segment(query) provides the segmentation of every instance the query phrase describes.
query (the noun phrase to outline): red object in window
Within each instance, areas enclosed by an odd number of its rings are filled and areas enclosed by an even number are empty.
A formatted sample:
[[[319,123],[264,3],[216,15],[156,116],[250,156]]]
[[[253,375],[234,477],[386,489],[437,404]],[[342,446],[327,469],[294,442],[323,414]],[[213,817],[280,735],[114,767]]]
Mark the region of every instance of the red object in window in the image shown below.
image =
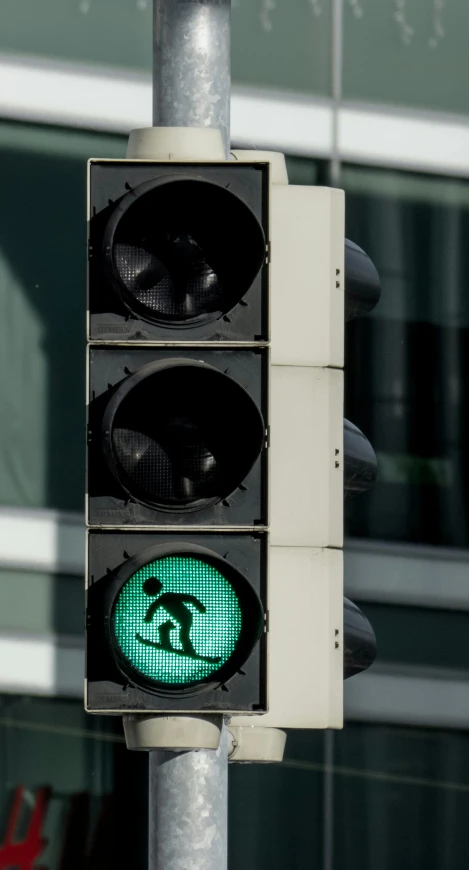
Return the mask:
[[[41,836],[44,821],[50,795],[50,789],[42,788],[37,792],[35,805],[30,817],[25,838],[21,841],[15,840],[24,799],[25,787],[18,787],[15,792],[12,809],[9,818],[4,842],[0,847],[0,870],[42,870],[35,864],[47,844],[47,840]]]

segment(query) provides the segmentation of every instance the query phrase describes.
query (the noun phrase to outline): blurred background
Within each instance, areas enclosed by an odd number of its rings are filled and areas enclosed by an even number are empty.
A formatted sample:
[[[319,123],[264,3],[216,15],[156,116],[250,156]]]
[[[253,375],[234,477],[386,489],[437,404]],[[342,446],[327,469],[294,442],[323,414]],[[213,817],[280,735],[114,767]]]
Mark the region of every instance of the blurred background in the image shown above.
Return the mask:
[[[382,279],[382,300],[373,314],[347,327],[346,416],[362,429],[377,451],[380,470],[375,489],[346,508],[345,591],[367,614],[378,636],[378,661],[368,673],[346,684],[346,725],[343,732],[291,732],[283,766],[231,767],[230,869],[242,870],[467,870],[469,855],[469,487],[467,442],[469,437],[469,53],[469,4],[464,0],[233,0],[233,61],[232,141],[234,146],[285,151],[292,184],[334,184],[346,190],[347,236],[371,254]],[[151,124],[151,0],[1,0],[0,17],[0,533],[0,868],[29,867],[14,841],[23,837],[34,853],[33,806],[47,844],[39,862],[48,870],[146,867],[146,758],[125,751],[119,720],[85,717],[83,710],[83,527],[86,160],[90,157],[123,157],[129,129]],[[20,805],[14,838],[7,829]]]

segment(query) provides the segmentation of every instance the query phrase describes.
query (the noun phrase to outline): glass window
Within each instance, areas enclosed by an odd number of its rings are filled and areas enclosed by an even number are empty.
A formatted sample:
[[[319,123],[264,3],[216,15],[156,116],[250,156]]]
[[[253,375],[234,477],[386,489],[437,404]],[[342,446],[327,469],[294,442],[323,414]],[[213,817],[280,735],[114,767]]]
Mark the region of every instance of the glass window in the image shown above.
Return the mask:
[[[368,868],[383,870],[465,870],[469,857],[469,841],[467,835],[467,817],[469,810],[469,738],[467,733],[436,731],[348,723],[343,732],[334,735],[334,867],[343,870],[362,870]]]
[[[0,696],[0,867],[25,869],[42,866],[50,870],[81,870],[86,867],[108,870],[133,868],[143,870],[146,866],[147,818],[147,756],[126,750],[120,720],[86,716],[79,702],[46,699]]]
[[[377,266],[382,282],[382,299],[373,314],[354,322],[347,327],[346,416],[363,430],[378,454],[379,478],[372,491],[347,505],[347,532],[356,536],[465,547],[469,545],[469,461],[466,446],[469,436],[469,392],[467,375],[469,364],[469,296],[467,292],[469,212],[469,183],[381,170],[344,167],[342,182],[346,192],[347,214],[347,236],[366,250]]]
[[[152,0],[41,0],[40,4],[27,0],[2,0],[0,42],[0,51],[18,53],[146,71],[150,71],[152,63]],[[232,70],[235,83],[273,87],[326,95],[330,94],[331,44],[331,0],[232,0]]]
[[[289,181],[290,185],[313,185],[324,184],[328,168],[327,163],[322,161],[314,160],[286,155],[286,163]]]
[[[281,764],[232,764],[229,769],[229,867],[233,870],[287,870],[322,870],[323,839],[322,835],[324,763],[324,733],[319,731],[288,731],[285,761]]]
[[[84,477],[85,319],[86,291],[86,160],[92,156],[125,156],[126,142],[124,138],[5,123],[0,125],[0,170],[2,197],[0,216],[0,344],[3,376],[0,389],[0,487],[2,504],[82,510]]]
[[[30,632],[36,635],[62,635],[83,637],[84,609],[84,601],[83,580],[78,577],[64,576],[56,574],[0,568],[0,631],[25,633]]]
[[[50,58],[140,69],[150,69],[152,53],[152,0],[42,0],[35,2],[28,0],[2,0],[0,38],[0,50],[6,52],[16,52]]]
[[[365,603],[360,602],[360,607],[368,618],[376,634],[378,651],[377,660],[378,664],[387,663],[419,667],[424,666],[431,668],[447,668],[454,672],[458,670],[464,672],[459,676],[464,677],[469,670],[469,647],[467,640],[469,633],[469,613],[461,611],[448,611],[436,609]]]
[[[375,0],[344,0],[344,31],[343,94],[346,99],[361,100],[457,113],[469,114],[469,93],[466,85],[468,70],[467,35],[469,27],[469,4],[464,0],[386,0],[379,2]]]
[[[230,769],[230,866],[235,870],[282,870],[287,867],[302,870],[364,870],[466,870],[469,852],[466,821],[469,810],[469,740],[468,733],[354,723],[348,723],[342,732],[288,731],[285,761],[280,765],[232,765]]]
[[[232,75],[235,83],[294,90],[314,94],[327,95],[331,93],[332,44],[331,27],[331,0],[232,0]]]

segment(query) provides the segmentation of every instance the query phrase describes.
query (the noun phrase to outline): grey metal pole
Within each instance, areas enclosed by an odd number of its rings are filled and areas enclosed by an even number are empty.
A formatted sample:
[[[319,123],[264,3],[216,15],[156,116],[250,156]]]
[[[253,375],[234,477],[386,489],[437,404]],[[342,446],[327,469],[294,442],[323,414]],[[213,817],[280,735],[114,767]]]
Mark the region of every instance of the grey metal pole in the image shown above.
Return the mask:
[[[158,127],[214,127],[221,130],[227,158],[230,146],[230,25],[231,0],[154,0],[153,105],[153,126]],[[228,768],[228,730],[223,724],[219,749],[177,752],[158,750],[149,751],[149,870],[227,870]]]
[[[324,732],[324,765],[325,769],[324,776],[323,809],[323,870],[333,870],[334,862],[334,763],[335,735],[331,729]]]
[[[154,0],[153,110],[153,125],[164,127],[215,127],[221,129],[228,157],[230,142],[230,22],[231,0]]]
[[[341,164],[338,139],[339,135],[338,116],[340,104],[342,99],[343,77],[343,28],[344,0],[332,0],[332,67],[331,71],[332,75],[333,121],[333,137],[330,167],[330,182],[333,187],[340,187]]]
[[[219,749],[182,752],[153,751],[149,753],[149,870],[227,870],[227,814],[228,764],[228,729],[223,725]]]

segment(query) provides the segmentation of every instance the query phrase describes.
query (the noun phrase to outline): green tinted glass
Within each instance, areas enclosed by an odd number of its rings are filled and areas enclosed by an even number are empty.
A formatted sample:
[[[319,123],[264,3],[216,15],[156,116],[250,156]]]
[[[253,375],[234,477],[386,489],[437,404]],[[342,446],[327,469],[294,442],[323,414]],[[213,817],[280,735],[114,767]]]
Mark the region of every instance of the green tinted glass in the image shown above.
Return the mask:
[[[343,95],[346,100],[366,100],[398,106],[467,114],[469,110],[469,96],[466,84],[468,67],[467,34],[469,23],[469,5],[466,0],[379,0],[344,0]]]
[[[113,631],[119,648],[133,669],[138,671],[146,678],[162,684],[183,686],[206,680],[230,659],[238,643],[242,626],[242,614],[238,598],[230,582],[217,568],[201,559],[190,556],[168,556],[151,562],[132,575],[122,586],[116,601],[112,617]]]

